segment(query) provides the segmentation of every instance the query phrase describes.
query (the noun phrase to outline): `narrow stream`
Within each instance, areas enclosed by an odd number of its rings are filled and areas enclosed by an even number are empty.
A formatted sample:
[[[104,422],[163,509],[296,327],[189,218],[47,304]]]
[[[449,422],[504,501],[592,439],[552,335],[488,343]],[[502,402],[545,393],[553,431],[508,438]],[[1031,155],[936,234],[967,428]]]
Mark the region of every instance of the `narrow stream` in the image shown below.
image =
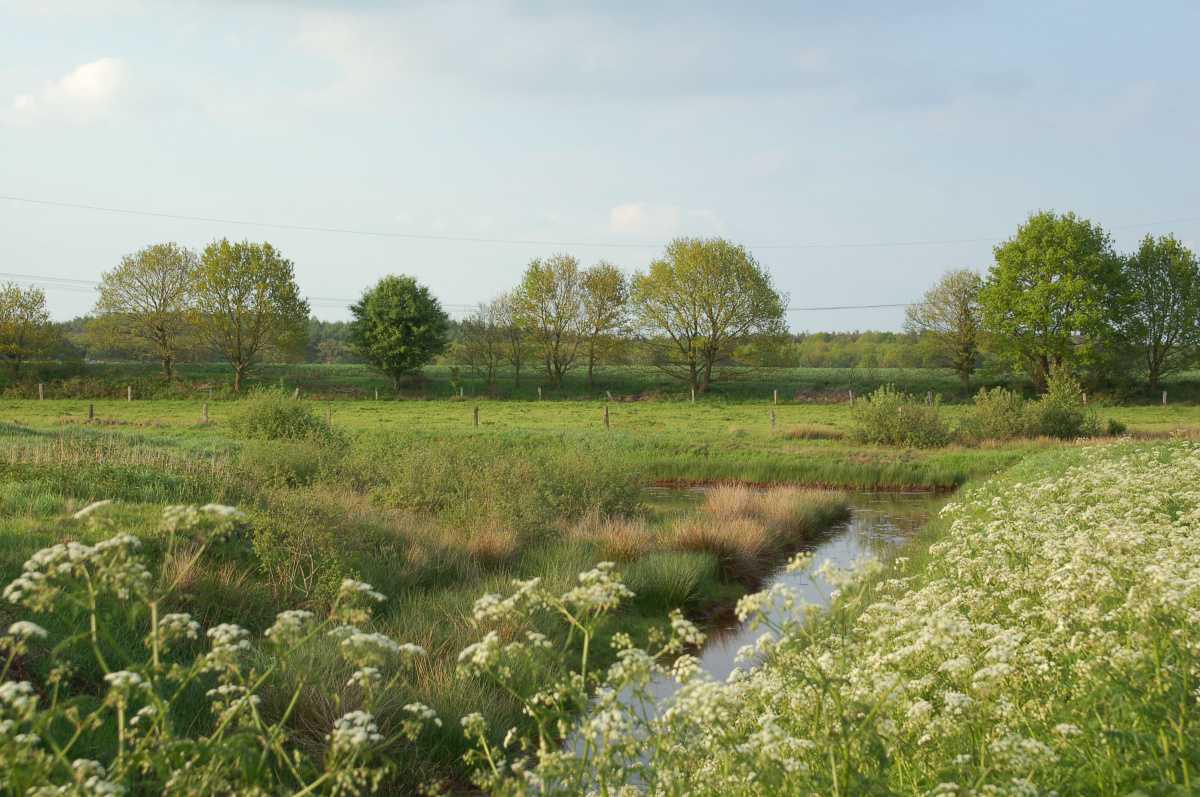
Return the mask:
[[[885,561],[893,557],[908,539],[925,525],[929,519],[947,500],[947,496],[929,493],[902,493],[864,492],[851,495],[851,515],[847,520],[837,524],[799,549],[813,553],[809,567],[791,574],[781,569],[764,583],[763,590],[779,582],[791,589],[800,601],[824,607],[830,604],[832,588],[814,574],[827,559],[839,567],[848,567],[863,556],[873,556]],[[699,656],[702,669],[719,681],[723,681],[735,667],[737,653],[744,645],[752,645],[765,630],[761,627],[754,630],[736,621],[731,612],[727,624],[706,628],[707,641]],[[679,688],[674,679],[660,679],[650,686],[657,703],[669,697]]]

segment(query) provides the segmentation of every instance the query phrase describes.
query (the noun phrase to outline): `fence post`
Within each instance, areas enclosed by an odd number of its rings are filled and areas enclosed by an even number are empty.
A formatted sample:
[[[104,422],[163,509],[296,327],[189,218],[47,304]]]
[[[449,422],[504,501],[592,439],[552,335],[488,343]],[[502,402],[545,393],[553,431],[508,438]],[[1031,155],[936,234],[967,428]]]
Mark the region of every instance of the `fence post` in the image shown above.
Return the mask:
[[[776,405],[778,404],[778,389],[774,389],[773,392],[773,404]]]
[[[208,394],[208,399],[211,403],[213,395],[213,391],[211,386],[209,386],[207,390]]]
[[[609,413],[609,406],[606,404],[604,407],[604,413],[603,418],[604,426],[607,430],[610,426]]]
[[[852,389],[850,389],[849,392],[849,403],[853,404],[854,402],[854,394]]]
[[[209,406],[208,402],[204,402],[203,407],[203,417],[202,415],[203,424],[207,425],[209,422]]]
[[[300,392],[300,388],[296,387],[293,392],[292,396],[293,400],[298,400],[299,398]]]
[[[379,400],[379,392],[377,386],[374,390],[374,400],[377,401]]]
[[[776,413],[773,408],[770,413],[771,430],[774,432],[776,428]]]
[[[473,411],[473,423],[474,427],[479,427],[479,408],[477,404]]]
[[[44,400],[44,387],[43,383],[38,383],[38,400]]]
[[[1086,392],[1082,392],[1082,400],[1084,405],[1087,405],[1088,401]]]
[[[127,389],[127,401],[131,402],[132,400],[132,386],[128,384]]]
[[[691,403],[695,404],[695,389],[693,386],[691,389]]]
[[[1164,389],[1162,392],[1162,403],[1164,406],[1167,405],[1167,391]]]
[[[537,387],[537,391],[538,401],[542,400],[543,395],[542,394],[542,388],[540,385]]]
[[[464,396],[464,387],[460,385],[459,390],[459,397],[461,400]]]
[[[612,391],[606,390],[606,395],[607,399],[610,403],[613,399],[611,392]]]
[[[88,409],[88,421],[94,420],[95,415],[94,414],[94,404],[89,402]]]
[[[930,390],[931,391],[927,391],[927,395],[926,400],[927,405],[931,405],[933,396],[932,395],[932,391]]]

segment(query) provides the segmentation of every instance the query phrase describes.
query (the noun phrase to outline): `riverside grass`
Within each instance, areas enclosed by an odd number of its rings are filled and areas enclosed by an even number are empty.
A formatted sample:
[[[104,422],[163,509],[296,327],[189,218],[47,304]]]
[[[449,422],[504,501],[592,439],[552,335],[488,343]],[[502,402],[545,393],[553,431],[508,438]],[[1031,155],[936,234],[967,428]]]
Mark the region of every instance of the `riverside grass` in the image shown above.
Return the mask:
[[[272,625],[279,608],[290,607],[322,617],[336,604],[344,580],[367,581],[388,596],[365,631],[415,643],[428,651],[373,709],[373,722],[386,733],[409,719],[403,708],[415,703],[451,720],[478,711],[496,728],[524,725],[520,705],[501,689],[484,689],[455,675],[455,656],[472,638],[471,607],[480,592],[501,589],[514,578],[539,578],[550,588],[567,590],[576,575],[608,557],[607,541],[577,530],[590,517],[602,524],[637,526],[645,554],[628,566],[639,597],[597,631],[594,662],[604,667],[614,659],[607,641],[617,631],[641,640],[676,606],[702,617],[714,606],[729,606],[792,547],[845,512],[842,497],[783,489],[738,500],[744,504],[769,503],[756,568],[729,572],[722,565],[725,547],[681,545],[669,530],[691,514],[676,501],[637,506],[635,473],[617,458],[607,465],[559,441],[496,449],[487,437],[405,438],[356,439],[335,447],[323,439],[241,441],[211,435],[165,435],[159,426],[128,433],[71,427],[66,430],[11,429],[0,447],[0,578],[12,579],[38,550],[71,540],[96,546],[111,528],[134,534],[148,567],[177,587],[164,610],[185,611],[206,629],[233,622],[255,635]],[[358,692],[345,684],[352,674],[328,646],[319,645],[289,661],[256,694],[271,724],[286,714],[288,743],[321,759],[330,731],[346,712],[360,710]],[[389,768],[383,789],[409,791],[424,781],[463,782],[461,756],[470,748],[457,724],[425,724],[419,745],[397,742],[386,749]],[[158,523],[163,504],[203,503],[216,499],[243,507],[246,521],[239,534],[199,552],[189,545],[165,547]],[[126,618],[102,644],[106,661],[135,668],[145,648]],[[68,644],[58,655],[74,667],[82,697],[103,699],[105,670]],[[77,748],[78,756],[112,763],[113,728],[107,725]],[[188,694],[176,710],[183,727],[204,727],[210,708],[202,695]],[[45,684],[54,661],[37,651],[19,661],[23,673]],[[105,526],[82,525],[65,519],[100,496],[117,500],[92,512]],[[76,618],[35,617],[55,639],[71,638]],[[444,503],[447,475],[475,501],[464,516],[461,502]],[[548,624],[546,638],[574,650],[577,643]],[[514,671],[511,687],[530,688],[532,672]],[[0,629],[21,618],[9,607],[0,607]],[[409,483],[415,467],[431,474],[423,483]],[[715,525],[720,515],[700,509]]]
[[[571,726],[579,742],[572,750],[552,750],[528,740],[491,748],[479,717],[463,725],[477,740],[475,781],[493,794],[645,793],[655,795],[759,795],[792,794],[1065,795],[1194,794],[1200,761],[1200,445],[1186,442],[1069,447],[1031,457],[1003,476],[969,488],[954,500],[909,552],[889,566],[869,561],[853,572],[824,567],[817,571],[838,593],[827,614],[799,604],[783,587],[739,601],[738,616],[760,624],[764,637],[742,654],[747,667],[716,683],[697,670],[695,660],[668,645],[647,651],[624,639],[618,662],[597,678],[591,711]],[[492,598],[477,604],[477,617],[515,628],[542,612],[539,601]],[[521,650],[489,645],[485,636],[463,670],[487,681]],[[656,706],[648,689],[651,678],[670,675],[684,684],[672,701]],[[779,625],[764,610],[781,605],[792,609]]]

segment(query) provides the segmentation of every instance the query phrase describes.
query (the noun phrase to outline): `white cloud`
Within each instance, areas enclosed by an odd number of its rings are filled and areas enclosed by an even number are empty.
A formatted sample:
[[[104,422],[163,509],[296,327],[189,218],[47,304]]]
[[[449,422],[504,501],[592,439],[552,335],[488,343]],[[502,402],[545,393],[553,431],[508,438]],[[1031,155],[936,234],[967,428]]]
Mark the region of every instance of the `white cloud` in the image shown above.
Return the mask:
[[[11,104],[11,117],[16,123],[31,124],[46,121],[62,121],[78,124],[85,124],[110,115],[128,84],[128,70],[124,61],[108,56],[76,67],[60,78],[49,82],[36,92],[16,95]]]
[[[659,205],[639,201],[617,205],[609,211],[609,228],[613,233],[657,237],[669,237],[681,234],[707,234],[720,233],[725,226],[713,211],[701,209],[686,209],[676,205]]]

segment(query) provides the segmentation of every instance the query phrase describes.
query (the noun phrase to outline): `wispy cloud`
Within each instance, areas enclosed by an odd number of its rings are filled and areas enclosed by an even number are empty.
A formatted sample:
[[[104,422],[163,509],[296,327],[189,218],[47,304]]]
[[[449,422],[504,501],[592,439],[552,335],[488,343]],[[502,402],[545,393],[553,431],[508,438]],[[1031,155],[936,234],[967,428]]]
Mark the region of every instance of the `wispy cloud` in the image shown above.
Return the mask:
[[[643,236],[649,238],[666,238],[681,234],[718,234],[725,228],[718,216],[710,210],[683,208],[677,205],[665,204],[655,204],[639,201],[617,205],[609,211],[609,230],[615,234]]]
[[[8,116],[13,123],[28,125],[43,123],[55,123],[86,124],[103,118],[112,113],[127,88],[129,71],[125,62],[117,58],[106,57],[77,66],[59,78],[48,82],[35,91],[16,95],[10,105]]]

